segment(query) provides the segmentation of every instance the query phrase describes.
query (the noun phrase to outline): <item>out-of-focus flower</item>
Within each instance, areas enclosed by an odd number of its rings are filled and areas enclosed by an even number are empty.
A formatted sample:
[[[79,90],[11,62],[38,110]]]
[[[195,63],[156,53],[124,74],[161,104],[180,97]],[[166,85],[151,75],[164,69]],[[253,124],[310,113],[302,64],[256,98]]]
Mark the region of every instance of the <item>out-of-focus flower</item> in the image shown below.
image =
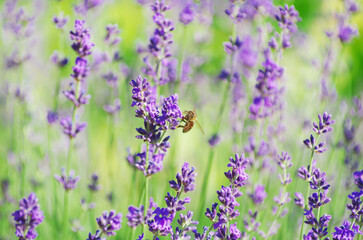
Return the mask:
[[[100,6],[104,1],[105,0],[82,0],[82,2],[74,7],[75,11],[80,14],[86,15],[89,10],[96,7]]]
[[[113,103],[114,104],[110,105],[112,104],[104,105],[103,109],[108,113],[112,115],[115,114],[120,111],[121,107],[121,103],[120,99],[116,98]]]
[[[61,68],[65,67],[68,63],[69,62],[68,58],[65,57],[61,58],[57,52],[56,53],[55,51],[51,57],[51,61],[60,68]]]
[[[69,175],[70,176],[67,176],[64,169],[62,167],[61,172],[62,172],[61,176],[57,175],[54,175],[55,179],[61,184],[66,191],[72,190],[76,188],[76,185],[77,183],[80,179],[80,177],[78,176],[75,177],[75,173],[74,170],[70,170]]]
[[[58,113],[53,111],[48,111],[47,114],[47,121],[49,125],[50,123],[50,125],[58,121]]]
[[[56,26],[59,29],[63,29],[64,27],[67,23],[69,19],[68,17],[64,16],[62,15],[64,14],[59,14],[61,15],[55,16],[53,18],[53,22]]]
[[[93,174],[92,174],[91,178],[91,182],[88,186],[89,189],[94,192],[98,191],[102,188],[101,187],[99,184],[99,178],[97,174],[95,173]]]
[[[250,194],[249,195],[255,205],[257,205],[262,204],[266,197],[267,197],[267,192],[266,194],[265,187],[262,185],[257,185],[255,188],[254,192]]]
[[[193,5],[189,3],[187,3],[180,13],[179,16],[179,21],[181,22],[185,25],[187,25],[193,21],[194,19],[195,11],[194,13]]]
[[[86,128],[87,124],[88,123],[82,122],[79,123],[77,122],[74,127],[72,121],[71,117],[68,116],[60,120],[60,124],[63,128],[63,133],[67,135],[70,138],[75,138],[77,135],[79,133]]]

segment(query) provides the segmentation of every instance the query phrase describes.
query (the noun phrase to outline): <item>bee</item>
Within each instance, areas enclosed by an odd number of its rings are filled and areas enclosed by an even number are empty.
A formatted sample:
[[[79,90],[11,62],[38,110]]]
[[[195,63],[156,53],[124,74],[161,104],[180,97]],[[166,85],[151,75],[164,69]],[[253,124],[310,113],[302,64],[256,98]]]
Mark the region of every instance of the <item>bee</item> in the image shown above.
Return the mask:
[[[197,115],[194,107],[193,111],[184,111],[184,115],[182,118],[181,122],[185,123],[183,124],[185,125],[180,125],[177,127],[183,128],[183,133],[186,133],[190,131],[194,126],[195,123],[199,128],[201,131],[203,135],[204,133],[204,132],[202,128],[197,120]]]

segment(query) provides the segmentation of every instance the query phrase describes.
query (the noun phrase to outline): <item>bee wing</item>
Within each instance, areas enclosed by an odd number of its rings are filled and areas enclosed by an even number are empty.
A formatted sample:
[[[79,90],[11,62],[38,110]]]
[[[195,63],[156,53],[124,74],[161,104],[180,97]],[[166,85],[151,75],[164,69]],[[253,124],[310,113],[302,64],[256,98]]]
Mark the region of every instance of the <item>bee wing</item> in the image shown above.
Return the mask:
[[[201,131],[204,136],[204,132],[201,126],[197,120],[195,121],[198,127]]]

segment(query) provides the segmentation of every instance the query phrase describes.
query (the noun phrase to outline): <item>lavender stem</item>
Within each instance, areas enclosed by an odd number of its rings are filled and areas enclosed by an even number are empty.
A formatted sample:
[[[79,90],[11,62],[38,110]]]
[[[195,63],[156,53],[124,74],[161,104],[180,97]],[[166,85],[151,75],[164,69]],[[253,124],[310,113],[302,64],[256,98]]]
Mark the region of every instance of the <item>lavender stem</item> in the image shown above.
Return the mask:
[[[148,206],[147,208],[148,203],[148,199],[149,183],[149,177],[147,176],[147,172],[149,164],[149,142],[147,142],[146,145],[147,145],[146,150],[145,163],[146,161],[145,168],[146,166],[145,172],[146,170],[145,185],[145,193],[144,210],[144,218],[147,214],[147,212]],[[145,230],[146,224],[143,224],[143,231],[145,234]]]

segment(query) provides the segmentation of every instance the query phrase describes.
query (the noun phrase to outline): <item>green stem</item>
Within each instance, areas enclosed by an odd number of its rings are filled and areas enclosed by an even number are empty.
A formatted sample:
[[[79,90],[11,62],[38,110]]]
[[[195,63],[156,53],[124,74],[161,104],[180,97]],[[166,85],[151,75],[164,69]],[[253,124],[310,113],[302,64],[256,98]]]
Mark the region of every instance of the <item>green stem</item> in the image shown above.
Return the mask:
[[[280,214],[281,208],[282,205],[279,205],[278,209],[275,216],[274,217],[273,221],[270,226],[267,232],[266,231],[266,235],[265,240],[267,240],[270,236],[269,234],[273,226]]]
[[[311,178],[312,171],[313,165],[312,167],[313,162],[313,158],[315,150],[314,148],[317,144],[318,146],[320,136],[319,134],[316,140],[316,143],[312,148],[310,160],[309,177],[309,179],[307,179],[308,184],[307,187],[307,195],[305,201],[305,207],[309,206],[308,205],[308,201],[307,201],[310,194],[310,186],[309,182]]]
[[[206,237],[208,237],[208,236],[212,230],[213,228],[213,224],[215,223],[212,223],[208,230],[206,234]]]
[[[148,201],[149,183],[149,176],[147,176],[147,172],[149,164],[149,142],[147,142],[145,161],[146,162],[145,167],[146,174],[145,181],[145,190],[144,207],[144,218],[147,214],[148,205]],[[145,234],[145,230],[146,224],[143,224],[143,231]]]
[[[201,218],[203,212],[202,210],[204,206],[207,195],[207,186],[210,173],[212,165],[213,165],[214,154],[214,150],[215,149],[211,148],[207,165],[207,169],[203,180],[202,190],[200,195],[200,199],[201,199],[199,207],[200,212],[200,216]],[[214,129],[214,134],[217,134],[219,131],[223,114],[224,110],[225,109],[229,93],[230,87],[230,81],[228,81],[223,95],[222,102],[219,109],[217,122]]]
[[[131,232],[132,230],[131,234],[131,238],[129,239],[133,239],[131,240],[135,239],[135,236],[136,228],[132,228]]]
[[[315,142],[314,146],[312,146],[311,157],[310,157],[309,174],[309,179],[307,179],[308,184],[307,187],[307,194],[305,200],[305,208],[309,207],[308,206],[308,198],[310,194],[310,186],[309,182],[311,178],[312,170],[313,158],[315,150],[314,148],[319,142],[320,135],[319,134]],[[302,223],[301,228],[300,235],[299,239],[302,240],[303,230],[304,224],[303,220]]]
[[[200,212],[199,218],[200,220],[203,214],[203,209],[204,207],[207,194],[207,184],[213,163],[214,157],[214,149],[212,148],[210,152],[207,167],[206,172],[203,179],[203,183],[201,192],[200,197],[201,200],[198,208]]]
[[[67,235],[68,231],[67,232],[68,226],[68,202],[69,204],[68,194],[69,194],[67,190],[65,190],[64,197],[64,203],[63,220],[63,239],[67,239]]]

